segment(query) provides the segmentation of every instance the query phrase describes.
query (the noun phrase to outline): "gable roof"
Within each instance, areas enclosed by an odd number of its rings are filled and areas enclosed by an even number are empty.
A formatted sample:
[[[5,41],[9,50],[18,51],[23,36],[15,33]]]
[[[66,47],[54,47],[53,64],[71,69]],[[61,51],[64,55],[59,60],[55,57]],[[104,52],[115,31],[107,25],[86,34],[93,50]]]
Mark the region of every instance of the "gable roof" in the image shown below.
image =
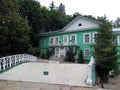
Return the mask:
[[[42,36],[46,36],[50,35],[63,33],[70,32],[74,32],[87,30],[94,29],[98,29],[99,28],[99,24],[101,24],[101,23],[95,20],[87,18],[88,17],[79,16],[74,19],[62,29],[61,30],[49,32],[41,33]],[[97,25],[98,23],[98,26],[96,27],[90,27],[92,28],[89,27],[85,28],[85,27],[81,29],[75,29],[68,31],[70,30],[66,31],[67,28],[71,26],[76,22],[78,22],[76,21],[81,19],[84,20],[87,22],[89,22]],[[73,26],[73,28],[74,28],[74,27]]]
[[[101,23],[95,20],[87,18],[88,17],[79,16],[77,17],[64,27],[61,31],[64,31],[77,21],[77,20],[82,19],[92,23],[99,24],[97,25],[101,24]],[[85,30],[90,28],[84,28]]]

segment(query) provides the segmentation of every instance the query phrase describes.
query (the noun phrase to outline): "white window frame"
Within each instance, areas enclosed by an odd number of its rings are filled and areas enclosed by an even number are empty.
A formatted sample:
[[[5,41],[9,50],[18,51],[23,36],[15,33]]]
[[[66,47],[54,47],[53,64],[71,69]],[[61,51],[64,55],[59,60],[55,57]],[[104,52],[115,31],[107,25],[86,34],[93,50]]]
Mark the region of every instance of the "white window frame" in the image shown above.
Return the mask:
[[[63,38],[63,45],[68,45],[68,35],[64,35]],[[67,42],[64,42],[64,38],[67,37]]]
[[[52,37],[50,37],[50,42],[49,40],[50,45],[53,45],[54,43],[54,38]],[[51,43],[51,39],[53,39],[53,43]]]
[[[92,36],[92,40],[93,44],[97,43],[95,41],[95,34],[98,34],[98,32],[93,32]]]
[[[118,35],[117,38],[117,44],[120,45],[120,37]]]
[[[53,38],[55,39],[53,40],[55,45],[60,45],[59,44],[59,36]],[[56,38],[58,38],[58,43],[56,44]]]
[[[90,56],[90,50],[91,49],[84,49],[84,56]],[[89,51],[89,55],[86,55],[86,50],[88,50]]]
[[[83,38],[83,43],[86,44],[90,44],[91,42],[91,33],[84,33]],[[89,42],[85,42],[85,36],[88,35],[89,35]]]
[[[71,34],[70,37],[70,45],[73,45],[77,43],[77,35],[75,34]],[[73,43],[71,42],[72,38],[72,36],[75,36],[75,43]]]

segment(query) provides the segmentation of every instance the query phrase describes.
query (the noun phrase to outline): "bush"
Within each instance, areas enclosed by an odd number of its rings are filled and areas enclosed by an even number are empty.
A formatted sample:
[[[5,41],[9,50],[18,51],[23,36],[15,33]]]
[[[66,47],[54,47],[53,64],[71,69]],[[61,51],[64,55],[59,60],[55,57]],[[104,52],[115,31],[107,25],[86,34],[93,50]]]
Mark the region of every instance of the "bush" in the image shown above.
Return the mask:
[[[83,57],[83,51],[81,49],[79,55],[78,63],[84,63],[85,61]]]
[[[75,57],[74,59],[75,53],[73,52],[73,48],[69,48],[69,49],[66,54],[66,60],[65,58],[66,61],[75,62]]]
[[[52,54],[52,51],[48,49],[47,48],[46,55],[46,59],[49,59]]]
[[[42,52],[41,57],[42,59],[46,59],[44,52],[43,54]]]

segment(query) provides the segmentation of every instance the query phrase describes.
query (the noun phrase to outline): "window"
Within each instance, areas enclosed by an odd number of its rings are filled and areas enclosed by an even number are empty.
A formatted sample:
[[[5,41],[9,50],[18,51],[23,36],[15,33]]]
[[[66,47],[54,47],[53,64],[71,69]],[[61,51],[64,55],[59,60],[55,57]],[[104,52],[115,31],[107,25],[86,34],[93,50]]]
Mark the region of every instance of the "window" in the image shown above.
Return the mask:
[[[95,43],[96,42],[97,32],[94,32],[93,35],[93,43]]]
[[[118,40],[120,40],[118,35],[117,37],[117,44],[120,45],[120,41]]]
[[[84,56],[90,56],[90,50],[89,49],[85,49],[84,52]]]
[[[55,44],[58,44],[59,40],[58,42],[58,38],[59,37],[55,38]]]
[[[50,38],[50,44],[53,44],[53,38]]]
[[[68,36],[66,35],[64,36],[63,37],[63,43],[64,45],[68,45]]]
[[[72,44],[76,44],[76,35],[71,35],[71,38],[70,43]]]
[[[90,36],[91,38],[90,33],[85,33],[83,39],[84,41],[82,42],[87,43],[91,43],[91,41],[89,40],[91,40]]]
[[[115,36],[114,41],[115,44],[120,45],[120,41],[118,40],[120,40],[119,37],[120,36]]]
[[[82,26],[81,22],[80,24],[79,22],[78,26]]]

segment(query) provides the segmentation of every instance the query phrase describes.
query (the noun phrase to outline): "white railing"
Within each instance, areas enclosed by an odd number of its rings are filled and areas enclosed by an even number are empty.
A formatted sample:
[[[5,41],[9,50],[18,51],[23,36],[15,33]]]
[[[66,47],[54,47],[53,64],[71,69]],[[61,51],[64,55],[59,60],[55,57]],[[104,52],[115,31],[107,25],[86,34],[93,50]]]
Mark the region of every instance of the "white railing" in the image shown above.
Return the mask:
[[[12,67],[21,63],[28,62],[32,62],[37,61],[37,58],[35,56],[26,54],[17,54],[19,55],[14,55],[5,57],[1,57],[0,60],[0,71],[4,70],[8,68]]]
[[[88,66],[88,71],[86,83],[90,85],[95,85],[95,76],[96,78],[95,73],[95,65],[94,67],[95,63],[95,61],[93,57],[92,55],[89,63]]]

